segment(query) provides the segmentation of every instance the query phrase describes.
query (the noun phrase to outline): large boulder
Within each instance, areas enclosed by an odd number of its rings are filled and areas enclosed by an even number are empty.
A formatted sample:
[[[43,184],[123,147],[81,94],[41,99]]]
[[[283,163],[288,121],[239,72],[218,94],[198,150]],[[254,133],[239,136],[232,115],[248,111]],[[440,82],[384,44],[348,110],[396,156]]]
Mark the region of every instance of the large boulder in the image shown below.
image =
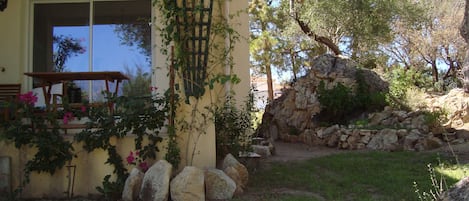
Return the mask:
[[[140,190],[144,175],[144,173],[137,168],[133,168],[125,182],[124,187],[122,194],[122,200],[125,201],[137,201],[139,196]]]
[[[236,188],[236,183],[228,176],[222,171],[218,169],[210,168],[205,171],[205,180],[206,198],[209,199],[222,200],[227,199],[231,199],[233,196],[235,192]]]
[[[233,167],[228,167],[222,171],[233,180],[236,184],[236,186],[235,195],[239,195],[243,193],[244,190],[243,189],[245,186],[243,184],[239,174],[237,170]]]
[[[170,185],[171,199],[174,201],[205,201],[204,173],[201,169],[191,166],[187,166],[171,181]]]
[[[168,199],[170,180],[172,172],[172,165],[165,160],[160,160],[157,162],[148,169],[144,176],[142,186],[140,193],[140,198],[144,201],[167,201]]]
[[[222,169],[224,170],[229,167],[232,167],[238,171],[236,172],[238,172],[243,186],[246,186],[248,182],[249,177],[249,173],[246,167],[237,160],[236,159],[233,155],[229,154],[227,154],[224,159],[222,165]]]

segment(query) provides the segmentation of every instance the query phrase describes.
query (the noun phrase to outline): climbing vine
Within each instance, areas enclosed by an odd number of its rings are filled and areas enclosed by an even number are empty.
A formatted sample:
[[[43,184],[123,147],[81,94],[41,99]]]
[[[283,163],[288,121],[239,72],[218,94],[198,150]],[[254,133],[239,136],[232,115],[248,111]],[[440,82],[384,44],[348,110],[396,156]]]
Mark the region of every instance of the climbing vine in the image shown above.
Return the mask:
[[[19,101],[13,102],[7,107],[14,111],[14,119],[2,123],[3,128],[2,139],[12,143],[18,149],[26,149],[34,146],[35,152],[33,158],[26,162],[23,172],[24,176],[19,187],[10,194],[11,200],[15,200],[29,182],[31,172],[46,172],[52,175],[58,170],[62,168],[75,157],[75,151],[71,145],[75,142],[82,142],[85,150],[89,152],[99,149],[105,150],[109,157],[104,163],[114,166],[113,172],[117,177],[115,181],[110,181],[110,174],[104,178],[102,187],[96,189],[103,194],[107,200],[117,200],[121,194],[128,173],[121,157],[117,151],[116,145],[111,143],[113,138],[120,139],[128,135],[135,135],[135,150],[139,150],[139,156],[143,159],[155,159],[158,150],[157,143],[162,140],[158,135],[160,130],[165,126],[168,110],[167,98],[162,96],[130,97],[123,96],[117,97],[108,94],[108,98],[115,106],[115,112],[110,114],[108,104],[91,107],[86,103],[80,109],[72,109],[65,101],[63,110],[56,112],[44,111],[34,107],[37,97],[31,92],[20,95]],[[89,119],[86,124],[86,129],[76,135],[74,139],[65,139],[61,127],[73,119],[85,117]]]
[[[116,145],[111,143],[113,138],[121,139],[130,134],[135,136],[134,142],[135,146],[135,150],[139,150],[139,156],[141,160],[152,159],[156,159],[156,154],[159,150],[157,145],[162,139],[159,135],[160,130],[166,125],[165,122],[167,118],[168,107],[167,98],[155,95],[151,96],[138,97],[114,96],[108,95],[108,100],[112,101],[115,105],[116,110],[114,114],[107,112],[107,107],[103,107],[93,108],[90,112],[90,120],[87,124],[87,128],[77,134],[75,138],[77,142],[83,142],[86,151],[91,152],[97,149],[101,149],[107,151],[109,157],[105,163],[114,166],[113,173],[117,175],[116,181],[110,181],[111,175],[107,175],[104,179],[102,187],[97,187],[97,190],[103,194],[107,200],[117,200],[120,198],[128,173],[123,162],[122,157],[118,154]]]
[[[44,113],[34,107],[37,97],[31,92],[20,95],[18,101],[13,101],[9,103],[7,107],[9,111],[12,111],[14,118],[2,122],[3,130],[2,139],[9,143],[14,143],[15,148],[20,150],[29,147],[34,147],[36,151],[32,159],[27,162],[23,170],[24,173],[22,182],[19,187],[12,192],[10,196],[13,199],[21,193],[23,189],[30,181],[30,174],[33,172],[54,174],[57,170],[61,168],[74,157],[72,143],[64,138],[60,131],[59,122],[56,120],[63,117],[58,113]]]
[[[167,56],[167,67],[173,69],[177,79],[170,86],[181,99],[177,99],[172,106],[174,111],[189,110],[185,116],[173,116],[174,127],[168,129],[168,142],[166,158],[170,163],[179,164],[180,160],[180,151],[176,140],[180,137],[176,133],[186,134],[185,152],[187,165],[193,165],[194,156],[198,154],[196,147],[202,135],[206,134],[210,122],[214,122],[217,107],[227,100],[226,95],[233,96],[231,88],[224,94],[222,86],[228,83],[237,84],[241,81],[233,72],[234,61],[231,55],[236,42],[240,40],[240,35],[229,25],[228,20],[237,16],[243,11],[230,16],[223,14],[225,0],[214,0],[184,1],[180,2],[172,0],[154,0],[154,6],[161,8],[159,18],[155,19],[163,23],[158,28],[162,42],[161,52]],[[207,105],[200,100],[205,97],[210,98],[210,104]],[[205,22],[194,20],[194,16],[208,20]],[[204,42],[197,43],[194,38],[204,38]],[[209,27],[193,27],[202,24],[209,24]],[[193,58],[197,55],[206,55],[201,58]],[[203,30],[208,31],[207,35],[201,34]],[[210,17],[206,17],[214,6]],[[229,73],[225,72],[224,68],[229,68]],[[200,50],[200,52],[195,52],[194,48]],[[208,93],[208,96],[202,96]]]

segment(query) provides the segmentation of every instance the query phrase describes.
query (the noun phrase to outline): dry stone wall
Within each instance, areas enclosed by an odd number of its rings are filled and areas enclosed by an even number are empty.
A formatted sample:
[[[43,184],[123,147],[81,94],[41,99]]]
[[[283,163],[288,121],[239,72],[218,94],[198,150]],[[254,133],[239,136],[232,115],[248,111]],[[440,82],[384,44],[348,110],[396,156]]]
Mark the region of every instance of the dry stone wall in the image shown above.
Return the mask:
[[[441,95],[435,94],[426,94],[423,110],[409,112],[386,107],[383,111],[369,114],[361,118],[364,123],[351,125],[335,125],[323,127],[313,120],[320,114],[321,106],[318,100],[316,90],[320,82],[324,81],[327,87],[331,88],[339,82],[346,86],[355,86],[354,76],[357,69],[356,64],[350,60],[329,55],[324,55],[316,58],[312,61],[312,69],[306,76],[301,78],[290,88],[285,90],[283,95],[267,106],[258,134],[261,137],[271,140],[281,140],[289,142],[298,142],[313,145],[321,145],[346,149],[370,149],[394,151],[399,150],[410,150],[417,151],[433,149],[449,143],[453,144],[462,143],[469,140],[469,95],[464,93],[463,89],[453,89],[449,93]],[[375,72],[363,70],[364,77],[370,87],[370,91],[386,91],[388,86]],[[449,121],[442,125],[428,125],[428,111],[442,111],[447,114]]]
[[[420,151],[436,148],[448,143],[456,144],[465,142],[465,139],[459,138],[456,131],[450,132],[445,129],[430,128],[426,125],[424,112],[416,112],[394,111],[389,107],[385,111],[378,113],[374,113],[369,115],[370,124],[367,124],[367,129],[361,126],[351,125],[345,126],[335,125],[328,127],[319,127],[312,129],[308,129],[299,135],[281,135],[281,140],[292,142],[298,142],[313,145],[320,145],[345,149],[369,149],[395,151],[399,150]]]

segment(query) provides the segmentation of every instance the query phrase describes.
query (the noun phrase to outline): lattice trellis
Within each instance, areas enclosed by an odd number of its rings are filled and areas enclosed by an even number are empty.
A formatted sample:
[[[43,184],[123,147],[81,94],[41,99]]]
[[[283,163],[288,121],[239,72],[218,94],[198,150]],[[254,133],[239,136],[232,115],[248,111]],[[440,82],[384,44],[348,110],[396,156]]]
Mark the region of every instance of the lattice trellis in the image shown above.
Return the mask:
[[[213,0],[184,0],[180,1],[176,0],[178,7],[181,12],[176,16],[177,28],[180,36],[180,40],[183,53],[182,71],[184,87],[186,97],[193,96],[197,98],[201,97],[205,93],[204,83],[207,76],[207,69],[209,50],[210,29],[211,25],[212,17]]]

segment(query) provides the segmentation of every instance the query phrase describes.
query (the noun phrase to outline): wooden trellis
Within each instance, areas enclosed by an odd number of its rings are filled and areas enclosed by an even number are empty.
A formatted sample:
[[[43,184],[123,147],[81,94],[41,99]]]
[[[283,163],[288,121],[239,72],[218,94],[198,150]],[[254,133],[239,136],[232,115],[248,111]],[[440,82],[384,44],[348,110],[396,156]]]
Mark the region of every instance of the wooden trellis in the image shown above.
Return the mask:
[[[178,7],[181,12],[176,16],[177,26],[178,34],[179,32],[183,56],[182,63],[183,66],[179,66],[182,71],[184,88],[186,97],[193,96],[197,98],[201,97],[205,93],[204,83],[207,76],[207,69],[209,50],[210,29],[211,25],[212,17],[213,0],[176,0]]]

